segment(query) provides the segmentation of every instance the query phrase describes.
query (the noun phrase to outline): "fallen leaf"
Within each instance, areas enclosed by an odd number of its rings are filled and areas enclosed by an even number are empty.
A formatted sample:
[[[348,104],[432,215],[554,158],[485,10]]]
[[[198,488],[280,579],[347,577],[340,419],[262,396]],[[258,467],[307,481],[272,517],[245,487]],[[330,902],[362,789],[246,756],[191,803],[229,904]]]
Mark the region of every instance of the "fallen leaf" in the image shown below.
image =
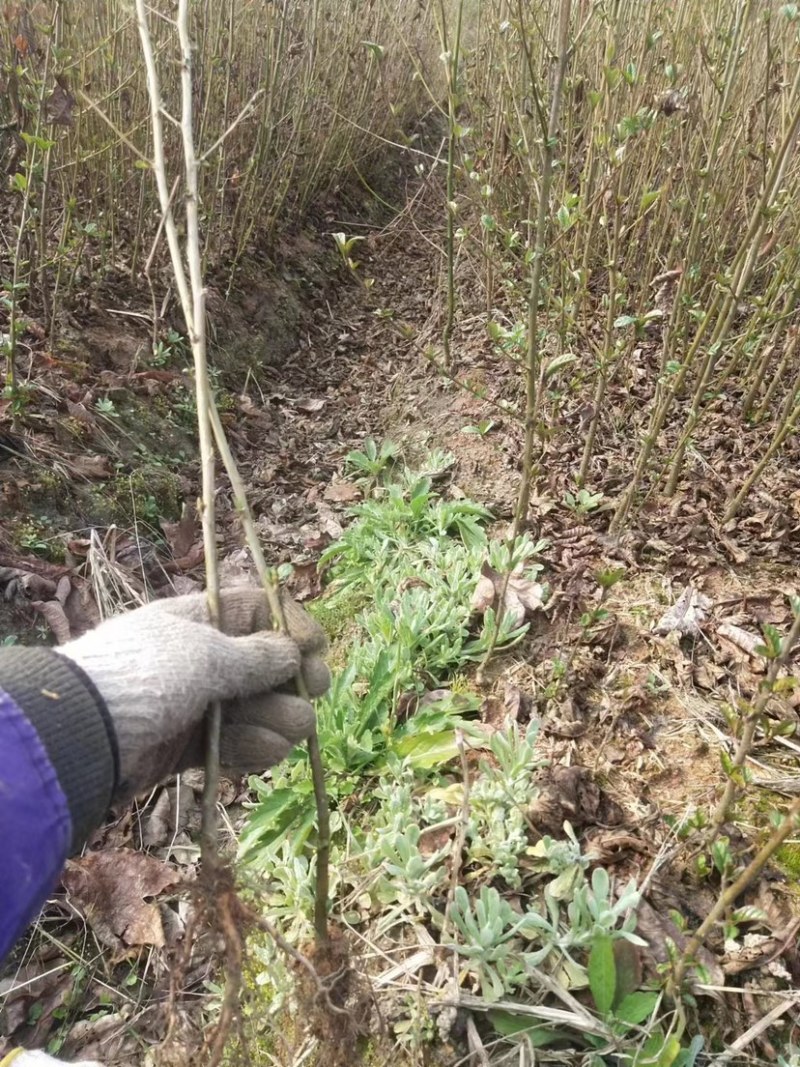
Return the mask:
[[[670,959],[670,943],[682,951],[688,942],[688,938],[669,917],[658,913],[647,900],[641,899],[637,909],[637,923],[635,932],[647,942],[647,948],[643,954],[643,962],[648,965],[651,973],[655,974],[658,967],[666,967]],[[702,946],[696,951],[696,960],[704,969],[706,973],[700,981],[707,982],[711,985],[724,985],[725,981],[723,972],[716,959],[708,949]],[[697,989],[695,983],[699,982],[695,971],[690,970],[687,976],[691,985],[696,993],[702,992],[719,1000],[720,994]]]
[[[519,721],[524,709],[524,698],[522,692],[518,687],[511,685],[507,685],[505,689],[503,702],[506,715],[513,721]]]
[[[173,557],[177,558],[186,557],[196,542],[199,525],[196,509],[184,502],[180,520],[174,523],[161,521],[161,528],[172,551]]]
[[[756,649],[763,644],[763,640],[760,635],[754,634],[741,628],[733,624],[724,622],[719,625],[716,632],[722,637],[732,642],[735,646],[744,651],[749,655],[757,655]]]
[[[69,624],[70,631],[73,637],[78,637],[95,627],[100,621],[100,613],[90,585],[84,579],[72,578],[71,583],[71,588],[63,604],[64,612]]]
[[[325,406],[326,400],[323,398],[310,398],[292,402],[294,407],[298,410],[308,413],[314,413],[319,411]]]
[[[287,586],[295,600],[301,602],[318,597],[321,592],[321,581],[316,562],[313,561],[294,565],[292,574],[288,581]]]
[[[491,577],[482,574],[479,580],[472,598],[471,606],[472,611],[482,615],[493,605],[495,597],[495,590],[494,583]]]
[[[321,531],[335,541],[339,539],[343,533],[343,528],[332,509],[327,505],[320,502],[317,506],[317,514]]]
[[[488,562],[484,562],[481,572],[471,603],[472,611],[482,615],[490,608],[498,604],[502,598],[504,602],[504,615],[510,619],[514,628],[521,626],[529,616],[542,609],[544,589],[539,583],[525,579],[521,574],[502,575],[491,567]]]
[[[73,125],[73,111],[75,104],[75,99],[68,90],[66,80],[63,75],[57,75],[55,88],[46,99],[47,121],[53,124],[69,127]]]
[[[699,635],[701,626],[712,603],[710,599],[690,585],[686,587],[676,603],[666,612],[662,616],[652,631],[657,635],[664,636],[676,630],[681,635]]]
[[[453,835],[453,827],[449,826],[444,828],[424,830],[420,835],[418,845],[421,855],[428,857],[445,848],[450,842]]]
[[[180,875],[176,870],[152,856],[126,849],[111,849],[89,854],[79,859],[68,862],[61,881],[74,903],[81,911],[100,941],[115,950],[144,945],[164,946],[165,940],[158,905],[145,899],[159,896],[166,889],[180,883]]]
[[[509,589],[512,590],[529,615],[531,615],[544,608],[543,599],[544,589],[541,584],[512,574],[508,581]]]
[[[362,494],[360,490],[355,486],[347,482],[341,481],[337,482],[333,482],[324,489],[323,498],[327,501],[344,503],[351,502],[360,498]]]
[[[111,478],[114,472],[109,457],[100,455],[78,455],[62,458],[63,465],[73,474],[80,477],[102,479]]]

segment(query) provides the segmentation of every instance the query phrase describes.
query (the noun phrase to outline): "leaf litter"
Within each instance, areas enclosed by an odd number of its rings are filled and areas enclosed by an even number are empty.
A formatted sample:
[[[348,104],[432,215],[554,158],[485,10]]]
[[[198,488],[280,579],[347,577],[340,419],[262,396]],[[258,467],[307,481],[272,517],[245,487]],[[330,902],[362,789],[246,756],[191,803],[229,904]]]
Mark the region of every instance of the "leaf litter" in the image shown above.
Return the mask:
[[[684,479],[673,502],[657,502],[615,543],[608,538],[604,513],[577,516],[562,504],[576,466],[577,442],[562,428],[544,446],[530,514],[537,535],[548,540],[542,584],[485,567],[476,577],[475,612],[496,608],[505,587],[505,609],[514,621],[534,622],[523,644],[491,666],[480,717],[491,732],[508,721],[541,723],[540,748],[549,767],[536,781],[540,796],[527,814],[537,834],[561,835],[565,819],[580,832],[592,862],[613,865],[619,882],[650,876],[638,930],[648,944],[629,961],[631,970],[654,974],[671,944],[682,942],[681,914],[693,929],[706,914],[714,895],[693,877],[680,852],[664,867],[658,858],[673,839],[665,819],[711,804],[720,787],[717,749],[730,743],[721,705],[735,693],[756,693],[764,670],[758,650],[763,623],[785,627],[787,574],[796,576],[797,492],[785,492],[793,457],[769,473],[739,520],[722,525],[710,519],[709,500],[719,501],[739,473],[711,414],[706,431],[711,444],[704,476]],[[499,522],[513,516],[522,430],[513,413],[520,383],[500,368],[481,331],[460,316],[456,333],[461,383],[486,389],[483,397],[452,390],[416,355],[418,346],[437,337],[438,317],[428,298],[437,268],[424,244],[401,239],[406,219],[364,245],[364,255],[379,262],[373,298],[413,328],[414,340],[399,336],[391,321],[376,318],[360,290],[343,285],[331,316],[322,288],[312,299],[306,336],[279,366],[263,368],[262,397],[242,396],[231,431],[272,563],[293,563],[295,591],[303,600],[319,593],[318,554],[341,533],[345,508],[364,493],[339,476],[346,453],[368,436],[390,436],[411,453],[436,442],[456,457],[447,477],[453,498],[467,495],[490,508]],[[176,794],[162,789],[146,813],[142,835],[157,856],[145,854],[136,824],[123,818],[111,822],[92,844],[96,851],[71,864],[64,883],[99,943],[124,956],[139,946],[165,946],[185,924],[172,904],[177,887],[193,870],[191,835]],[[68,566],[47,565],[32,555],[0,555],[0,577],[6,602],[38,611],[60,641],[84,631],[121,588],[132,598],[199,587],[203,554],[189,491],[180,521],[160,524],[164,545],[149,558],[139,538],[122,533],[96,568],[114,576],[115,588],[92,581],[88,544],[73,536]],[[780,871],[748,893],[766,918],[754,919],[737,955],[715,939],[701,953],[710,991],[725,1008],[723,1029],[734,1033],[740,1000],[714,991],[740,973],[797,983],[796,902]],[[61,381],[68,414],[85,429],[88,449],[60,459],[74,477],[105,481],[111,472],[110,457],[95,449],[102,440],[90,393]],[[66,994],[63,973],[47,978],[52,959],[31,957],[29,990],[37,989],[42,1010],[34,1039],[46,1041]],[[222,564],[229,581],[250,580],[250,560],[241,545],[235,511],[224,489],[220,493]],[[46,436],[38,433],[8,447],[0,457],[4,497],[24,492],[22,451],[49,454]],[[592,487],[612,498],[626,471],[623,456],[633,428],[621,440],[608,424],[601,435],[605,468]],[[105,368],[105,386],[149,398],[170,394],[176,376],[140,375]],[[764,736],[758,771],[767,782],[789,779],[799,750]],[[385,971],[409,979],[434,965],[436,948],[414,935]],[[627,573],[603,603],[611,618],[598,626],[580,622],[597,604],[597,573],[621,565]],[[181,1013],[214,968],[210,946],[189,973]],[[225,800],[234,828],[240,821],[241,789],[228,782]],[[553,671],[570,649],[566,684],[552,696]],[[7,1010],[19,1026],[32,1001],[24,995],[21,1008],[7,992]],[[435,851],[454,839],[451,827],[425,840],[425,851]],[[69,1033],[73,1053],[90,1043],[79,1019]],[[621,384],[610,383],[609,405],[628,410]],[[467,423],[494,422],[492,434],[462,433]],[[163,1020],[155,1009],[141,1027],[157,1035]],[[165,991],[168,971],[160,957],[155,986]],[[564,410],[559,425],[568,428],[581,413]],[[197,1036],[198,1022],[189,1020],[187,1048]],[[115,1056],[124,1063],[132,1048],[122,1042]],[[498,403],[511,406],[512,414],[498,419]],[[59,929],[75,932],[57,909]],[[426,225],[423,202],[414,225]],[[197,468],[188,473],[189,489],[196,485]],[[469,307],[469,277],[462,279]],[[645,344],[642,361],[654,359]]]

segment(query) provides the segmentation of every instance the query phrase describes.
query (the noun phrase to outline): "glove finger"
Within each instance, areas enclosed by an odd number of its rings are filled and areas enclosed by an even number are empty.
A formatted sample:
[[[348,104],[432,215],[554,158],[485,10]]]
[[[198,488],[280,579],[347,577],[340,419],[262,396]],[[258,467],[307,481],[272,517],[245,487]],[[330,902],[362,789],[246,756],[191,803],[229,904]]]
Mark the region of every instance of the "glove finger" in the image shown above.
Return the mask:
[[[283,737],[292,745],[296,744],[305,739],[312,733],[316,719],[312,705],[300,697],[283,693],[271,693],[266,695],[243,700],[226,702],[223,708],[223,736],[232,731],[244,726],[252,726],[265,728]]]
[[[266,594],[263,589],[243,586],[226,589],[220,592],[220,629],[227,635],[236,637],[274,629],[272,615]],[[327,640],[321,627],[301,606],[282,593],[281,600],[288,632],[303,652],[323,653],[327,647]],[[200,623],[209,623],[208,599],[204,593],[160,600],[139,611],[161,615],[165,614]]]
[[[301,659],[297,645],[286,635],[275,632],[263,632],[241,637],[232,637],[212,631],[207,634],[206,646],[208,658],[204,666],[204,680],[207,687],[203,695],[207,703],[214,699],[228,700],[262,694],[291,680],[300,669]]]
[[[259,773],[285,759],[295,745],[279,734],[263,726],[245,725],[226,728],[220,737],[220,764],[223,771],[230,776],[253,773]]]
[[[314,698],[323,696],[329,689],[331,682],[331,675],[328,667],[323,659],[315,655],[303,656],[302,663],[302,675],[309,697]]]

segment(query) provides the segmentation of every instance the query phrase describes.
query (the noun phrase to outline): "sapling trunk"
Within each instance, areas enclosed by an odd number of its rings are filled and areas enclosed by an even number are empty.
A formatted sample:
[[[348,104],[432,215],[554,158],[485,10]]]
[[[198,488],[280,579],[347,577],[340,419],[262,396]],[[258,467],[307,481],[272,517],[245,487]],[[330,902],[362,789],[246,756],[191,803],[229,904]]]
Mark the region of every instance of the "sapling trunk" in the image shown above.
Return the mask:
[[[794,326],[789,332],[784,348],[784,352],[774,372],[763,397],[755,413],[755,420],[758,421],[768,416],[774,396],[783,380],[787,368],[794,367],[800,339],[800,330]]]
[[[177,25],[182,56],[182,95],[181,130],[185,172],[186,234],[185,261],[173,215],[164,148],[161,91],[148,24],[146,0],[136,0],[136,12],[147,73],[153,133],[153,166],[176,283],[193,352],[203,484],[202,515],[210,617],[214,624],[219,624],[219,599],[214,515],[215,481],[214,444],[215,439],[233,488],[237,507],[242,518],[249,546],[269,600],[276,629],[285,627],[275,576],[267,569],[240,477],[228,445],[211,390],[206,355],[205,305],[198,209],[198,160],[194,146],[192,96],[192,47],[189,30],[189,0],[179,0]],[[319,841],[315,915],[315,926],[318,942],[327,942],[329,821],[323,771],[316,735],[308,743],[319,821]],[[219,775],[219,733],[221,710],[218,703],[209,710],[205,789],[203,803],[203,868],[212,875],[219,870],[216,824],[216,793]],[[241,983],[241,969],[229,975],[220,1023],[212,1054],[218,1063],[226,1030],[224,1022],[231,1019]],[[296,679],[300,695],[309,696],[302,678]]]
[[[446,178],[446,227],[445,250],[446,274],[446,305],[442,341],[445,368],[450,369],[452,365],[451,340],[454,326],[456,302],[455,281],[455,219],[457,207],[455,199],[455,159],[458,136],[457,130],[458,86],[463,7],[463,0],[458,0],[456,12],[456,26],[451,40],[448,30],[447,17],[444,0],[441,0],[439,30],[446,68],[447,88],[447,118],[448,124]]]

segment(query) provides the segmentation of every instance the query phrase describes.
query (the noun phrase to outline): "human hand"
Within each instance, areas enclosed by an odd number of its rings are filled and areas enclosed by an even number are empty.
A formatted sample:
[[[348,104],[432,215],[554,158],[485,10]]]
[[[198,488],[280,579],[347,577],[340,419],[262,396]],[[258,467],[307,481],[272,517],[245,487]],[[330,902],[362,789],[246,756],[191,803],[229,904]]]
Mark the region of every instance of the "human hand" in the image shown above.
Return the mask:
[[[120,752],[120,783],[113,799],[122,800],[149,789],[171,773],[203,764],[205,709],[215,700],[223,701],[220,752],[221,766],[232,774],[259,772],[285,758],[292,747],[312,733],[315,720],[312,704],[295,694],[291,682],[301,668],[310,697],[321,696],[331,681],[323,656],[328,645],[322,629],[299,605],[287,598],[281,598],[289,635],[275,631],[265,591],[244,586],[220,592],[220,630],[211,627],[205,593],[159,601],[108,620],[83,636],[60,647],[57,652],[78,664],[95,684],[107,706],[115,728]]]

